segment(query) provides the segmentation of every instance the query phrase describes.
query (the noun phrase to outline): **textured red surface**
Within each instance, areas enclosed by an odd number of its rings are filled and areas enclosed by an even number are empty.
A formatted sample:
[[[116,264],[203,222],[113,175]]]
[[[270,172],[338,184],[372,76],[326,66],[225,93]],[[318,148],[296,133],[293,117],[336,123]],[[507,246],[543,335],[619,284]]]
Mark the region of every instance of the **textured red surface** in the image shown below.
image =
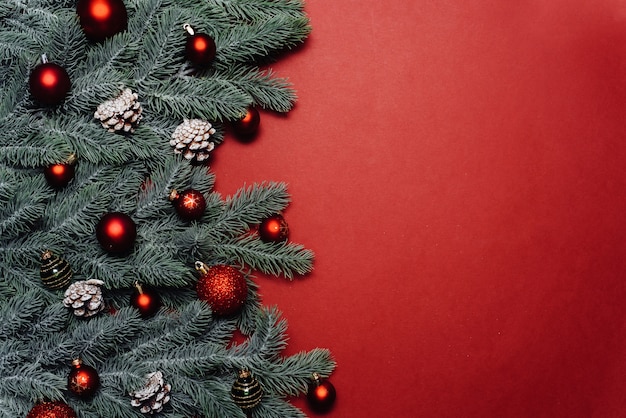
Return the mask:
[[[288,181],[294,202],[285,214],[291,230],[290,238],[315,250],[316,272],[292,283],[262,277],[258,280],[265,305],[277,304],[289,322],[290,353],[319,346],[331,348],[339,366],[331,379],[338,392],[336,408],[328,417],[626,417],[624,378],[626,374],[626,242],[626,4],[623,0],[437,1],[383,2],[372,0],[308,1],[307,6],[314,30],[306,45],[272,67],[281,75],[289,77],[301,96],[295,110],[285,117],[262,112],[260,137],[246,145],[230,138],[214,154],[218,190],[231,195],[240,185],[266,180]]]

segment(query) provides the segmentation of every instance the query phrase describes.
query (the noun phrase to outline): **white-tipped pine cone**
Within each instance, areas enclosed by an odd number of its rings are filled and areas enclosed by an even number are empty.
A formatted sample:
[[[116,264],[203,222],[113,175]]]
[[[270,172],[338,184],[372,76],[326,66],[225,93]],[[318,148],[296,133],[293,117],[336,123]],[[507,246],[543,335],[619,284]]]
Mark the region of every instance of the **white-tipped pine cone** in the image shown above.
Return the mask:
[[[134,132],[139,123],[142,118],[142,109],[141,104],[138,100],[138,95],[127,88],[118,96],[99,105],[94,115],[95,118],[100,120],[103,127],[110,132],[125,133]]]
[[[142,389],[128,394],[133,397],[130,404],[134,407],[138,407],[141,412],[145,414],[152,414],[161,412],[165,404],[167,404],[170,400],[171,385],[164,382],[163,376],[162,372],[159,371],[150,373],[146,376],[147,380],[146,384]]]
[[[74,315],[87,318],[95,315],[104,309],[104,302],[101,287],[105,282],[95,279],[91,279],[86,281],[79,281],[71,284],[65,292],[63,302],[66,307],[73,309]]]
[[[215,146],[214,142],[209,141],[216,131],[208,121],[197,119],[185,119],[175,130],[170,141],[170,145],[174,148],[174,152],[178,154],[182,154],[185,159],[190,160],[194,159],[199,162],[205,161],[209,156],[209,152],[213,150]]]

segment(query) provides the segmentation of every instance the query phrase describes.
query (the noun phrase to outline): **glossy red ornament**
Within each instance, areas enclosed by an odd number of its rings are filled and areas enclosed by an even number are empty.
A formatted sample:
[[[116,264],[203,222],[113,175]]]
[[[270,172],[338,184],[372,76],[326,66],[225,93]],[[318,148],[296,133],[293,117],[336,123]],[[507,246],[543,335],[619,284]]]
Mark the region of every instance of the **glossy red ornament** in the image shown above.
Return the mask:
[[[327,380],[321,379],[318,373],[313,373],[313,378],[307,393],[307,400],[310,407],[314,412],[321,413],[326,413],[331,409],[336,399],[336,391],[333,385]]]
[[[75,359],[73,362],[73,367],[68,377],[68,390],[75,395],[82,398],[88,398],[94,395],[100,386],[100,379],[98,373],[93,367],[83,364],[80,359]]]
[[[126,214],[118,212],[111,212],[104,215],[100,220],[96,227],[96,236],[102,248],[106,251],[112,254],[125,254],[133,248],[137,234],[136,226],[133,220]]]
[[[95,42],[100,42],[114,35],[127,29],[128,17],[126,8],[122,0],[79,0],[76,7],[76,11],[79,17],[81,28],[88,39]]]
[[[170,193],[169,200],[173,203],[177,213],[183,220],[187,221],[198,220],[203,216],[206,208],[206,201],[202,193],[193,189],[187,189],[180,193],[174,190]]]
[[[185,58],[198,67],[205,67],[211,64],[216,55],[216,45],[214,40],[209,35],[202,33],[195,33],[190,25],[186,24],[184,27],[190,35],[187,39],[185,47]]]
[[[147,286],[135,283],[135,288],[131,296],[131,305],[136,308],[144,319],[153,316],[159,310],[162,305],[161,299],[158,293],[151,288]]]
[[[26,418],[77,418],[75,411],[67,404],[58,400],[53,402],[43,402],[36,405],[28,412]]]
[[[259,235],[262,241],[267,242],[281,242],[287,240],[289,236],[289,228],[287,223],[283,216],[279,214],[276,214],[265,219],[259,224],[258,231]]]
[[[58,163],[50,165],[44,169],[44,175],[49,185],[53,188],[60,189],[68,185],[75,176],[75,167],[76,159],[75,155],[71,155],[65,162]]]
[[[71,88],[71,82],[67,71],[61,66],[57,64],[49,62],[45,62],[35,67],[31,72],[29,78],[29,87],[32,97],[39,103],[43,105],[56,105],[62,102]]]
[[[253,136],[257,131],[260,124],[260,115],[257,109],[253,107],[249,107],[243,117],[231,123],[233,130],[236,135],[244,138]]]
[[[196,261],[195,265],[196,269],[201,275],[196,287],[197,294],[199,299],[207,302],[211,307],[214,313],[221,316],[227,316],[235,314],[242,308],[246,301],[248,289],[246,280],[243,274],[234,267],[226,265],[216,265],[208,267],[202,262]]]

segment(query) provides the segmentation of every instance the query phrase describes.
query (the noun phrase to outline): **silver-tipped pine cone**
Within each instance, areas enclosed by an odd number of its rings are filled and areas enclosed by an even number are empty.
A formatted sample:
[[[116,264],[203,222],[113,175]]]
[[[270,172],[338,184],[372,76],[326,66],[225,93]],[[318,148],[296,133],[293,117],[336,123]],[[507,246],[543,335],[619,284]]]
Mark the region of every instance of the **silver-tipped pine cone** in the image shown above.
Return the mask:
[[[126,88],[120,95],[113,99],[104,102],[98,106],[93,116],[101,121],[102,126],[110,132],[121,133],[133,133],[138,126],[142,118],[142,107],[138,99],[137,93],[133,93],[131,89]]]

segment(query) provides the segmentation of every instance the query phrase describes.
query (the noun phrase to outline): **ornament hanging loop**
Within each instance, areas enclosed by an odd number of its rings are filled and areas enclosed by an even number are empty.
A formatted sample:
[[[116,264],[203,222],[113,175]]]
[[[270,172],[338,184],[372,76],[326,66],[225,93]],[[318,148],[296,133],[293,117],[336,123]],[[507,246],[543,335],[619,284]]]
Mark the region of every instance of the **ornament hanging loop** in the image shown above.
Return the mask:
[[[45,53],[41,55],[41,60],[43,64],[49,63],[48,62],[47,53],[46,55]]]
[[[192,36],[196,33],[195,32],[193,28],[189,23],[185,23],[183,26],[184,30],[190,35]]]

